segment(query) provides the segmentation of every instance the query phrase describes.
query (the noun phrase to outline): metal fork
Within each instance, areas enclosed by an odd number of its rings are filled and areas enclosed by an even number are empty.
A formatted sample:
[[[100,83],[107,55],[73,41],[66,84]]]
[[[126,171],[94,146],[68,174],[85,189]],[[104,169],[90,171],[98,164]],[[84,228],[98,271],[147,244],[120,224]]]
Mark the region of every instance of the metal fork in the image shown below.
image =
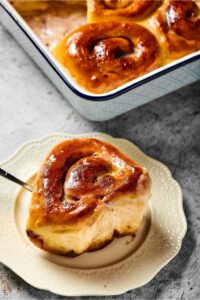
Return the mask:
[[[25,182],[24,182],[21,180],[17,178],[11,174],[1,168],[0,169],[0,176],[4,177],[9,180],[16,183],[16,184],[20,185],[27,190],[31,192],[32,192],[33,188],[32,186]]]

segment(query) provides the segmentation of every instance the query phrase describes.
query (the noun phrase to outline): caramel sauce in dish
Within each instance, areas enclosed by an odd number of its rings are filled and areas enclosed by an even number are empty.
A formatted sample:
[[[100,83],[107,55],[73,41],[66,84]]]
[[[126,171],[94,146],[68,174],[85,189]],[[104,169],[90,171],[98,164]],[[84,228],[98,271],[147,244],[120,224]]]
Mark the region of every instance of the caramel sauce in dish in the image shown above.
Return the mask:
[[[27,2],[24,8],[24,1],[17,1],[17,5],[13,3],[16,8],[30,27],[45,45],[48,49],[52,50],[57,44],[65,35],[81,25],[86,23],[86,6],[85,1],[78,0],[74,1],[66,1],[63,0],[59,1],[33,1]]]

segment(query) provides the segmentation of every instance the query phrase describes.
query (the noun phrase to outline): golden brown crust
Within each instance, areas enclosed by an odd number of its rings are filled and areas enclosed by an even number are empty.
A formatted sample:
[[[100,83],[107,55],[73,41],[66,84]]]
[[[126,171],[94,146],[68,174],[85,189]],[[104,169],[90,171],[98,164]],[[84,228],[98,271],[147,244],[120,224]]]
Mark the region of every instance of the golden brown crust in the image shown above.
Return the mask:
[[[147,17],[162,3],[158,0],[113,0],[115,1],[109,0],[87,0],[88,12],[88,19],[90,22],[105,21],[117,20],[126,21],[133,21],[145,19]]]
[[[200,10],[195,0],[188,0],[184,1],[178,0],[171,0],[166,2],[161,8],[159,8],[153,20],[155,27],[159,32],[160,36],[164,35],[164,46],[167,50],[167,56],[170,58],[178,58],[197,50],[200,49]]]
[[[150,195],[150,179],[146,170],[113,146],[105,142],[95,139],[88,138],[84,139],[77,139],[67,140],[55,146],[47,156],[37,175],[34,187],[27,226],[27,235],[32,242],[38,247],[48,252],[60,254],[68,256],[75,256],[85,252],[101,249],[116,237],[135,234],[139,227]]]
[[[157,40],[150,31],[139,25],[132,23],[110,22],[103,22],[84,25],[65,37],[58,46],[54,49],[53,53],[60,63],[66,67],[79,83],[89,90],[96,93],[101,93],[109,91],[124,83],[158,67],[161,65],[160,49]]]
[[[124,193],[134,193],[136,189],[138,180],[143,171],[138,165],[123,154],[113,146],[105,142],[93,139],[76,139],[74,140],[68,140],[54,147],[47,157],[40,170],[37,176],[33,194],[33,202],[38,202],[38,198],[43,204],[38,208],[34,203],[32,209],[32,213],[37,213],[40,217],[40,224],[44,223],[63,224],[70,221],[75,221],[93,211],[101,201],[106,202]],[[66,196],[72,201],[63,201]],[[124,165],[121,167],[116,165],[120,162]]]

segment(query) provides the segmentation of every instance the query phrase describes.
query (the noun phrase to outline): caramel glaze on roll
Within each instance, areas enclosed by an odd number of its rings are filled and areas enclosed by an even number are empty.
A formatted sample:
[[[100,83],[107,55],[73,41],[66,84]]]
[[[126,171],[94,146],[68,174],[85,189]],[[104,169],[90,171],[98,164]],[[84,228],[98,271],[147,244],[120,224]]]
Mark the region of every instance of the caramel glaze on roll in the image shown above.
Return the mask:
[[[160,5],[162,1],[158,0],[87,0],[88,14],[88,18],[89,22],[103,21],[108,20],[106,21],[118,20],[125,21],[123,20],[129,21],[133,21],[145,19],[147,17]]]
[[[98,250],[110,242],[116,236],[122,236],[136,233],[140,226],[147,207],[150,194],[151,182],[147,171],[112,145],[102,141],[88,138],[89,139],[79,139],[67,140],[55,146],[47,156],[37,175],[33,192],[32,199],[27,227],[27,235],[34,244],[44,250],[54,253],[70,256],[75,256],[88,251]]]
[[[161,62],[159,45],[156,39],[152,33],[140,25],[132,23],[112,22],[103,22],[83,25],[65,37],[56,47],[53,51],[54,55],[64,67],[66,67],[79,84],[83,86],[87,89],[95,93],[102,93],[107,92],[130,80],[135,78],[160,66]]]
[[[200,9],[198,1],[192,0],[183,0],[185,1],[177,0],[170,0],[165,2],[165,4],[160,8],[158,10],[153,20],[155,27],[158,31],[162,40],[162,34],[164,34],[164,46],[168,52],[168,57],[173,58],[178,58],[183,56],[196,50],[200,49]]]

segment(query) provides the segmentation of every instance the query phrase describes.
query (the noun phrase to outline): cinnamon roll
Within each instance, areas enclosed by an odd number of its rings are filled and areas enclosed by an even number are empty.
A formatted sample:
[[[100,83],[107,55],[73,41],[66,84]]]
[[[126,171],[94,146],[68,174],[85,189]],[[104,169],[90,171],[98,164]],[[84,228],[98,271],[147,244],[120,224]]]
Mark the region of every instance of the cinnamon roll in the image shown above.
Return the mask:
[[[68,35],[57,45],[53,51],[54,55],[63,66],[70,72],[77,82],[89,90],[95,93],[102,93],[107,92],[130,80],[135,78],[160,66],[161,65],[160,50],[157,40],[152,33],[140,25],[132,23],[116,22],[104,22],[100,23],[87,24],[80,27]]]
[[[173,58],[178,58],[197,50],[200,49],[200,5],[199,1],[191,0],[187,0],[183,1],[179,0],[169,0],[160,8],[158,10],[153,20],[155,27],[159,32],[160,36],[164,41],[164,46],[167,50],[168,57]],[[164,35],[164,38],[161,36]]]
[[[91,22],[110,20],[109,21],[115,20],[120,21],[118,20],[125,21],[133,21],[145,19],[147,17],[160,5],[161,1],[159,0],[87,0],[88,14],[88,21]]]
[[[134,235],[140,227],[150,196],[151,181],[146,169],[142,167],[110,144],[96,139],[87,138],[85,139],[79,139],[67,140],[55,146],[46,157],[37,175],[34,187],[27,226],[27,235],[34,244],[44,250],[54,253],[70,256],[75,256],[88,251],[97,250],[108,244],[115,236]]]

